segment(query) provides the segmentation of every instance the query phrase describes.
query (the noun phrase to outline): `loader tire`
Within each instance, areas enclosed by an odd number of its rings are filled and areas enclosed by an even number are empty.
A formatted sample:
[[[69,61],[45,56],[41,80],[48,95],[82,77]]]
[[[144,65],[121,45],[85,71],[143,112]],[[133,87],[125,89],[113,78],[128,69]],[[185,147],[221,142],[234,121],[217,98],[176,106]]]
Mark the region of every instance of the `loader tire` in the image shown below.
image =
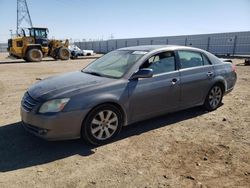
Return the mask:
[[[24,59],[29,62],[40,62],[42,59],[43,55],[41,51],[41,50],[34,48],[35,49],[30,49],[27,53],[26,57]]]
[[[69,49],[68,49],[64,47],[63,47],[59,49],[58,54],[59,59],[64,60],[69,60],[70,56],[70,52]]]

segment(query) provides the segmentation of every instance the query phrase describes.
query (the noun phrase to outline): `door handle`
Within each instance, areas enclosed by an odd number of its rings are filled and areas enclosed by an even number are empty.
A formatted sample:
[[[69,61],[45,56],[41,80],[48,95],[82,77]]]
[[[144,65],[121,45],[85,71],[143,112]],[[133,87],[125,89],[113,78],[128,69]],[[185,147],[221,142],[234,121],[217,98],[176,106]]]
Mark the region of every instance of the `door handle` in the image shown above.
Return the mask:
[[[173,86],[174,85],[178,82],[178,79],[177,78],[173,78],[171,82]]]
[[[215,74],[214,73],[209,71],[208,73],[207,71],[207,76],[210,77],[211,77]]]

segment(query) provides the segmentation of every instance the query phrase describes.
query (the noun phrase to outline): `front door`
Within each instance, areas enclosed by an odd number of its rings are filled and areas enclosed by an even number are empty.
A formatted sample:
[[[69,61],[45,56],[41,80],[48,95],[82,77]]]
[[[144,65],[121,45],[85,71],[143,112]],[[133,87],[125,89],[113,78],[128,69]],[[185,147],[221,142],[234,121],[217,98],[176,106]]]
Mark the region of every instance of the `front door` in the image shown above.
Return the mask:
[[[155,55],[148,59],[140,68],[151,68],[154,74],[152,78],[143,78],[136,80],[131,80],[129,83],[129,114],[133,121],[137,121],[148,118],[168,112],[177,109],[179,105],[180,95],[180,81],[179,72],[176,68],[176,64],[175,59],[174,52],[164,52]]]

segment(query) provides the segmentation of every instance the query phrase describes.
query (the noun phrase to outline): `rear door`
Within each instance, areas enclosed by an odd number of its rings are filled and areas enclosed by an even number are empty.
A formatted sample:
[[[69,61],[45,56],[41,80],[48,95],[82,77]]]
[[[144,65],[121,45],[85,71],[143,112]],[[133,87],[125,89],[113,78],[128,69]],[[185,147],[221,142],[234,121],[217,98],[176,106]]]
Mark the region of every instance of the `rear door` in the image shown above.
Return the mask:
[[[209,61],[207,57],[202,53],[197,51],[185,50],[179,50],[178,53],[178,58],[180,67],[180,71],[181,93],[181,107],[183,108],[192,106],[202,104],[211,86],[213,77],[214,77],[214,70],[213,66]]]

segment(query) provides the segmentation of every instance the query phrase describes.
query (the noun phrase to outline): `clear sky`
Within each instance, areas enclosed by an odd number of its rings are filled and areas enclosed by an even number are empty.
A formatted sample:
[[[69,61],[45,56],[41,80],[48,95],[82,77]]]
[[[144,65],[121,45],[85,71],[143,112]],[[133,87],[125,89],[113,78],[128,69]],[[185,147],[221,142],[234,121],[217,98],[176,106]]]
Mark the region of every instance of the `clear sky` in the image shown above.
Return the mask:
[[[34,26],[48,27],[50,31],[49,35],[58,38],[69,38],[81,40],[84,39],[107,39],[113,34],[114,38],[129,38],[142,37],[165,36],[194,34],[241,31],[250,31],[250,0],[27,0],[32,20]],[[16,30],[16,0],[0,0],[0,42],[6,42],[10,35],[9,29]]]

